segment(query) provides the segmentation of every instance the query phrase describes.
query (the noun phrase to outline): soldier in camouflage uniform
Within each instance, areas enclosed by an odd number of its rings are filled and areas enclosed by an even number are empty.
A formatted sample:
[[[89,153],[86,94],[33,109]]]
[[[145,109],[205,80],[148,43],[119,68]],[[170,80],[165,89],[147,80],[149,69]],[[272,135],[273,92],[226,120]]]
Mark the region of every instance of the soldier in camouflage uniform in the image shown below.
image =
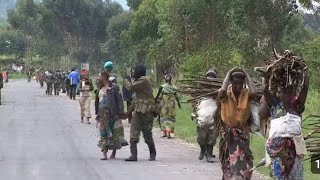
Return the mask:
[[[63,78],[61,73],[58,69],[54,75],[54,81],[53,79],[54,87],[54,95],[57,96],[58,96],[61,89],[61,83]]]
[[[150,154],[149,161],[154,161],[156,158],[156,150],[154,142],[152,133],[154,116],[155,110],[155,101],[153,96],[153,92],[151,80],[146,75],[146,67],[142,65],[137,65],[134,70],[134,78],[136,79],[133,83],[125,79],[125,85],[126,89],[136,94],[134,98],[133,103],[128,113],[129,117],[133,110],[132,117],[130,133],[130,144],[131,156],[125,161],[137,161],[137,143],[139,142],[140,134],[141,130],[145,141],[149,148]]]
[[[3,77],[1,72],[0,75],[0,106],[1,104],[1,90],[3,87]]]

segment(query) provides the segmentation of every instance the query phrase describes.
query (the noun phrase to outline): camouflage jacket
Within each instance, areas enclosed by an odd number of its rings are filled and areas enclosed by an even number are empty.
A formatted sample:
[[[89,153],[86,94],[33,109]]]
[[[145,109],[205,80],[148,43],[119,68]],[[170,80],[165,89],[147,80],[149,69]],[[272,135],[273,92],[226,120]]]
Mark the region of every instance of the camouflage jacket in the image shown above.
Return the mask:
[[[142,77],[133,82],[127,81],[126,79],[125,84],[125,88],[130,91],[131,91],[135,94],[132,105],[130,109],[133,110],[137,112],[146,113],[153,113],[155,110],[155,102],[153,94],[152,84],[151,80],[147,77],[146,76],[142,76]]]

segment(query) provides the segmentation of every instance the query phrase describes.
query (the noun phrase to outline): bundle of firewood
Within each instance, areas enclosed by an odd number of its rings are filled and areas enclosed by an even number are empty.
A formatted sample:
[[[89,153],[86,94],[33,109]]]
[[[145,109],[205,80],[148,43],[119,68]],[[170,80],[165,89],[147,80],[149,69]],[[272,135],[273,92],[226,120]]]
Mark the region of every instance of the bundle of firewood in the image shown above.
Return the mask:
[[[296,56],[295,54],[288,50],[286,50],[282,56],[279,56],[274,49],[274,53],[276,58],[271,60],[267,62],[265,67],[261,68],[262,67],[258,68],[255,69],[263,73],[265,78],[266,76],[269,81],[268,80],[269,87],[275,86],[281,89],[291,86],[297,87],[303,84],[306,74],[306,72],[308,68],[306,61],[300,57]]]
[[[304,138],[306,142],[307,149],[309,157],[314,156],[316,156],[320,157],[320,116],[316,115],[310,115],[304,119],[303,124],[303,129],[309,130],[309,133],[304,136]],[[307,122],[307,123],[304,122],[308,121]],[[309,159],[311,158],[307,158]]]
[[[201,77],[195,76],[190,79],[178,80],[179,86],[179,91],[183,94],[191,97],[193,97],[187,101],[191,102],[199,100],[201,98],[206,97],[210,97],[215,98],[219,89],[221,88],[223,81],[223,79],[215,78],[208,79],[204,77]],[[259,81],[254,80],[258,92],[262,92],[262,85]]]

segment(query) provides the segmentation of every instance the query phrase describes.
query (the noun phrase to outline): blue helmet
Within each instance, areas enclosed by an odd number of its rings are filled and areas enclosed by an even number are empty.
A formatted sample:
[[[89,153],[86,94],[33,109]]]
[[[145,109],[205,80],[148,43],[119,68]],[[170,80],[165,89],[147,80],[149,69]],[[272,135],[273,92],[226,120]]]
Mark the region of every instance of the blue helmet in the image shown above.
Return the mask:
[[[108,60],[110,61],[108,61],[104,64],[104,68],[107,70],[111,70],[109,71],[113,70],[114,66],[115,65],[111,62],[113,61]]]

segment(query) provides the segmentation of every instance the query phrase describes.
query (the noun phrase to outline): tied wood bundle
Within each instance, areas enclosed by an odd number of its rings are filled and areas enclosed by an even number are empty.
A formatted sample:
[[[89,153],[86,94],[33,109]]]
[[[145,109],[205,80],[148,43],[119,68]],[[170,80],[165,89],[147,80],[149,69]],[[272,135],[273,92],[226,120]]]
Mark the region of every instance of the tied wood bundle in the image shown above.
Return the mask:
[[[309,132],[308,134],[304,135],[304,137],[306,144],[307,149],[309,157],[309,158],[305,159],[306,160],[310,160],[310,158],[310,157],[315,156],[320,157],[320,116],[316,115],[308,115],[303,121],[303,129],[308,130]],[[305,123],[306,122],[308,123]]]
[[[269,83],[268,81],[269,87],[275,87],[275,86],[281,89],[285,88],[289,86],[297,87],[301,86],[304,82],[305,76],[306,76],[308,67],[306,61],[300,57],[296,56],[295,54],[288,50],[286,50],[282,56],[277,55],[277,54],[274,49],[274,53],[276,57],[276,59],[269,61],[264,69],[264,73],[265,77],[268,77]]]
[[[204,97],[210,97],[214,99],[216,99],[217,93],[220,88],[221,88],[223,81],[223,79],[217,78],[208,78],[197,76],[192,76],[193,79],[190,79],[178,80],[180,93],[191,97],[192,98],[187,101],[190,102],[194,102]],[[262,94],[262,83],[255,80],[254,81],[254,82],[258,92],[257,101],[258,103]]]
[[[180,92],[184,94],[192,97],[193,98],[187,101],[189,102],[196,101],[201,98],[204,97],[211,97],[215,98],[219,89],[221,88],[223,80],[222,79],[214,78],[209,79],[202,77],[198,77],[194,76],[193,79],[180,80],[178,81],[180,85],[179,86]]]

